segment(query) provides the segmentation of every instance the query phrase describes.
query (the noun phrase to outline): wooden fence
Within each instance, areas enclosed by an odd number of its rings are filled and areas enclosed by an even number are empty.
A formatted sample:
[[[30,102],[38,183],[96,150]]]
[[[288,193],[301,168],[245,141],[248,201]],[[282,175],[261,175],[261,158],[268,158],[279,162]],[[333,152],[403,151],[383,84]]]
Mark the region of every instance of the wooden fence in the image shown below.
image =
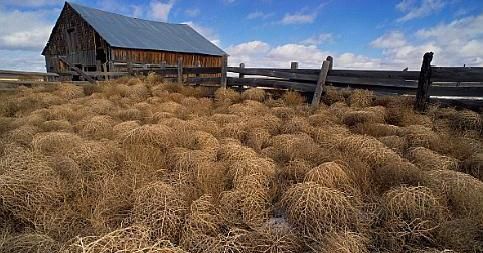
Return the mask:
[[[423,58],[423,63],[420,71],[347,70],[341,69],[333,69],[333,59],[329,56],[323,63],[321,69],[299,69],[296,62],[291,62],[291,67],[286,69],[272,68],[248,68],[242,63],[237,67],[183,67],[181,61],[175,66],[168,66],[164,64],[154,64],[112,63],[122,72],[85,72],[71,65],[71,71],[60,75],[53,73],[47,73],[12,71],[0,71],[0,90],[14,89],[19,85],[31,85],[42,81],[46,83],[59,83],[63,75],[76,75],[84,82],[74,82],[80,85],[88,83],[95,84],[99,80],[107,80],[124,76],[146,75],[153,72],[161,76],[166,80],[186,84],[196,84],[226,87],[259,87],[296,90],[297,91],[313,93],[312,105],[317,106],[328,85],[341,88],[355,88],[371,90],[380,93],[412,95],[416,95],[415,108],[420,111],[425,110],[429,97],[447,97],[473,99],[483,106],[483,67],[441,67],[431,66],[433,53],[426,53]],[[227,72],[238,73],[238,77],[227,77]],[[257,76],[250,78],[246,76]]]
[[[434,53],[425,53],[421,71],[390,71],[368,70],[341,70],[332,68],[333,61],[330,55],[323,63],[321,69],[299,69],[297,63],[292,63],[290,69],[265,68],[246,68],[243,63],[238,67],[229,67],[228,72],[238,73],[239,77],[228,77],[228,86],[240,86],[263,87],[294,90],[314,93],[312,104],[316,106],[325,92],[325,86],[344,87],[366,89],[380,93],[416,95],[415,109],[424,111],[430,96],[475,98],[483,99],[483,68],[459,67],[436,67],[430,65]],[[249,75],[258,76],[253,78],[245,78]]]

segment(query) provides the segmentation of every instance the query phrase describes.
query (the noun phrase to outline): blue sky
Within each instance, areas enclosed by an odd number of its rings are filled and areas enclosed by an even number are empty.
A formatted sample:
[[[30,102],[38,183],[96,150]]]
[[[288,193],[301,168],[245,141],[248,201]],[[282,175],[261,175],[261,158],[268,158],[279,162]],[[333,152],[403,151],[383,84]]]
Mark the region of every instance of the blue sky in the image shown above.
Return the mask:
[[[334,65],[338,68],[369,69],[402,69],[406,67],[413,69],[419,68],[423,53],[430,50],[435,52],[434,64],[442,66],[483,66],[483,0],[397,0],[393,1],[331,0],[324,1],[306,0],[302,1],[284,0],[216,0],[209,1],[197,0],[74,0],[73,2],[100,9],[146,19],[176,23],[188,23],[231,55],[229,62],[233,65],[244,62],[249,66],[265,66],[288,67],[290,61],[299,61],[302,67],[318,67],[327,55],[332,55],[335,59]],[[0,69],[44,70],[44,63],[40,53],[65,1],[53,0],[0,0],[0,50]]]

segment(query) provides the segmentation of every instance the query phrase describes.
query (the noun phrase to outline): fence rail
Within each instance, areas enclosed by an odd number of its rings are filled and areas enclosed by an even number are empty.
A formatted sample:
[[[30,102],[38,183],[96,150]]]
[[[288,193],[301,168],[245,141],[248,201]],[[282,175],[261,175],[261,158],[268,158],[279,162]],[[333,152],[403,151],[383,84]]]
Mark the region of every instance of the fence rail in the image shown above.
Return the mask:
[[[326,72],[324,76],[324,66],[320,69],[297,69],[298,63],[292,63],[290,69],[270,68],[246,68],[243,63],[238,67],[229,67],[227,72],[238,73],[240,77],[228,77],[228,86],[264,87],[296,90],[306,92],[313,92],[317,96],[317,89],[321,90],[323,95],[325,85],[330,85],[338,87],[361,88],[384,93],[414,95],[423,97],[414,105],[417,110],[424,110],[430,96],[449,97],[483,98],[483,67],[439,67],[431,66],[432,52],[424,55],[425,62],[420,71],[396,71],[374,70],[352,70],[332,69],[333,59],[329,56],[326,61]],[[317,105],[319,97],[314,99],[313,105]],[[250,78],[245,76],[258,76]]]

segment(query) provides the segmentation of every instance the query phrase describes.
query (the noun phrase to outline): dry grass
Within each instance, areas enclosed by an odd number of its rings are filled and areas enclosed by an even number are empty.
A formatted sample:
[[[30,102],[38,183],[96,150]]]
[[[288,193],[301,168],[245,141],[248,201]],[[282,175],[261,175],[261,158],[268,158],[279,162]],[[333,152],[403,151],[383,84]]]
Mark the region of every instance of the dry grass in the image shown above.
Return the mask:
[[[284,193],[282,201],[285,210],[287,214],[288,221],[297,228],[300,233],[309,238],[316,240],[322,238],[325,233],[329,231],[349,229],[358,226],[359,211],[345,194],[340,191],[322,186],[311,182],[297,184],[290,188]]]
[[[481,113],[431,105],[426,115],[413,112],[413,98],[375,96],[372,92],[328,89],[322,99],[325,103],[314,109],[310,108],[301,94],[292,91],[281,93],[252,88],[241,93],[231,89],[212,90],[165,83],[156,75],[146,77],[124,78],[95,87],[81,88],[68,84],[22,88],[17,92],[3,96],[0,105],[0,252],[268,252],[272,253],[299,252],[441,252],[480,252],[483,209]]]

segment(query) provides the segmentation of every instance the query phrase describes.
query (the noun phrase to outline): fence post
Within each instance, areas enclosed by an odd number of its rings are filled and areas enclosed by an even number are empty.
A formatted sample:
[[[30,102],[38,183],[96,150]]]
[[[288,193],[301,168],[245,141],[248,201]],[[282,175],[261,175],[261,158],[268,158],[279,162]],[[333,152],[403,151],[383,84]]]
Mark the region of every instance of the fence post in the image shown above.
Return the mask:
[[[199,59],[196,63],[196,67],[199,68],[201,68],[202,67],[201,62]],[[196,83],[194,84],[197,86],[201,85],[200,84],[199,80],[197,79]],[[197,73],[195,76],[197,77],[195,78],[200,78],[200,74]]]
[[[313,107],[311,108],[315,108],[319,105],[322,93],[324,89],[324,86],[327,76],[330,66],[330,61],[326,60],[325,60],[322,65],[317,84],[314,94],[311,106]]]
[[[244,69],[245,67],[245,63],[240,63],[239,67],[240,69]],[[240,79],[245,77],[245,74],[241,73],[239,73],[239,77]]]
[[[221,86],[222,88],[226,88],[227,84],[227,72],[228,56],[226,55],[224,55],[222,59],[221,79],[220,82],[221,82]]]
[[[183,84],[183,58],[181,57],[179,57],[177,63],[177,78],[178,84]]]
[[[326,61],[329,61],[329,71],[328,69],[329,73],[333,68],[333,57],[331,56],[327,56]],[[322,93],[322,95],[325,95],[327,90],[326,87],[326,85],[324,85]]]
[[[291,62],[291,69],[293,70],[298,69],[298,62]]]
[[[165,76],[164,70],[166,69],[166,61],[161,61],[160,64],[160,70],[159,74],[161,78],[164,78]]]
[[[428,99],[429,101],[429,88],[431,84],[431,63],[433,56],[433,52],[428,52],[424,54],[419,78],[415,104],[414,109],[421,112],[426,110]]]
[[[133,74],[133,66],[132,62],[128,62],[127,65],[128,72],[129,76],[132,76]]]

